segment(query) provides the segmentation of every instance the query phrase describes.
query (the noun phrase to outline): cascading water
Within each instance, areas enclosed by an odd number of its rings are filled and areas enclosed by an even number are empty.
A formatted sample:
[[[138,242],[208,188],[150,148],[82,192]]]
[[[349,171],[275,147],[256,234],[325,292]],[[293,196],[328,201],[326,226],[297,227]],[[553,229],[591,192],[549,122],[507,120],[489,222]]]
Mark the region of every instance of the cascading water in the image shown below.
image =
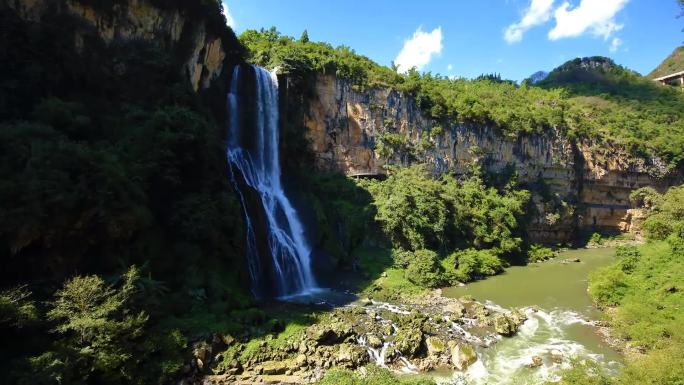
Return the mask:
[[[316,283],[311,270],[311,250],[305,238],[304,229],[296,211],[287,197],[281,185],[281,172],[279,162],[278,115],[278,86],[276,74],[259,67],[253,66],[256,86],[253,109],[241,100],[242,88],[249,82],[241,82],[241,77],[252,73],[237,65],[233,72],[228,100],[229,116],[229,136],[227,152],[232,182],[239,196],[244,210],[249,266],[255,295],[260,296],[266,291],[281,297],[306,294],[316,290]],[[258,195],[259,207],[249,208],[249,194]],[[260,242],[258,224],[265,232],[265,242]]]

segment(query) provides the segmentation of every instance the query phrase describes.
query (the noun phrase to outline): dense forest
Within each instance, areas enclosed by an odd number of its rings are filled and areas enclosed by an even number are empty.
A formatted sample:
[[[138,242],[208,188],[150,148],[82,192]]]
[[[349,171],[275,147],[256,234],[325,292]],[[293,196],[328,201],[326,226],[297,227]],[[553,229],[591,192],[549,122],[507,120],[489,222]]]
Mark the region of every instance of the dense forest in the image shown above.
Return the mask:
[[[189,336],[234,329],[241,315],[229,315],[251,303],[243,254],[241,210],[228,182],[224,148],[223,101],[207,102],[208,95],[195,94],[180,67],[188,53],[192,35],[172,47],[148,41],[120,40],[107,44],[82,19],[63,11],[39,22],[24,20],[3,2],[0,6],[2,66],[0,78],[0,170],[0,254],[3,260],[2,279],[4,289],[1,300],[2,365],[8,383],[154,383],[178,372]],[[227,52],[243,50],[221,15],[218,3],[159,2],[161,7],[179,8],[222,38]],[[83,2],[107,10],[112,2]]]
[[[306,32],[298,39],[281,35],[276,29],[248,30],[237,37],[227,25],[219,2],[209,0],[195,2],[150,0],[160,10],[180,10],[190,24],[202,24],[226,53],[224,73],[207,88],[195,93],[183,69],[194,39],[188,32],[176,43],[119,39],[106,42],[80,18],[55,6],[54,17],[27,21],[5,2],[0,2],[0,191],[0,254],[4,267],[0,275],[0,365],[9,384],[166,384],[190,374],[187,362],[209,346],[220,354],[213,367],[191,367],[198,374],[224,373],[253,364],[264,349],[277,349],[325,316],[319,311],[283,310],[268,301],[257,301],[251,294],[245,247],[245,227],[241,202],[227,178],[226,125],[227,68],[247,63],[276,68],[296,86],[308,89],[319,73],[349,79],[358,91],[383,87],[409,94],[438,130],[450,122],[493,125],[508,137],[557,131],[567,138],[596,138],[623,146],[636,156],[661,158],[669,170],[681,169],[684,158],[684,97],[679,90],[660,86],[604,57],[574,59],[552,71],[543,82],[517,84],[492,75],[469,80],[410,70],[404,75],[355,53],[351,48],[310,41]],[[313,171],[303,126],[285,121],[283,146],[292,193],[312,224],[311,241],[330,260],[327,268],[353,276],[349,289],[375,300],[395,301],[436,288],[474,281],[502,273],[509,266],[553,259],[555,250],[530,241],[525,233],[533,198],[514,173],[493,175],[475,163],[465,175],[433,175],[424,165],[390,166],[386,179],[358,179]],[[649,214],[643,227],[648,240],[643,246],[618,248],[616,264],[593,273],[588,290],[596,303],[610,315],[607,322],[637,355],[616,379],[583,362],[565,373],[563,384],[680,384],[684,375],[684,312],[681,308],[684,241],[684,189],[675,187],[664,193],[642,188],[634,193],[631,202]],[[368,366],[366,376],[344,369],[329,370],[321,384],[429,384],[431,379],[398,378],[388,370]],[[379,139],[376,150],[387,157],[401,150],[405,139],[391,132]],[[77,0],[99,12],[115,12],[115,1]]]

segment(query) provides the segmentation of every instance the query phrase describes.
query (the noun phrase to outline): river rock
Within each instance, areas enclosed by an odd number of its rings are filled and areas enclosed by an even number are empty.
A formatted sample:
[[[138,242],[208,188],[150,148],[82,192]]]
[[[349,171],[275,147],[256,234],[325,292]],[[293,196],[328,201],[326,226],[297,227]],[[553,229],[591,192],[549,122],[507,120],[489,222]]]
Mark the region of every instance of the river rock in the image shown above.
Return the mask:
[[[279,361],[270,361],[262,362],[256,369],[258,373],[269,375],[282,374],[286,373],[290,366],[291,362],[287,360],[281,360]]]
[[[445,313],[449,313],[454,317],[459,318],[463,316],[465,312],[465,307],[459,302],[454,302],[456,301],[448,303],[444,308]]]
[[[307,330],[307,336],[319,344],[330,345],[340,342],[353,334],[352,326],[350,324],[343,321],[337,321],[327,324],[319,324],[311,326]]]
[[[497,333],[504,336],[510,336],[517,332],[517,327],[515,323],[504,314],[498,314],[494,319],[494,328]]]
[[[396,349],[392,347],[389,347],[383,351],[382,354],[382,359],[384,363],[389,364],[393,363],[400,355],[401,353]]]
[[[395,345],[398,350],[403,354],[409,357],[415,356],[419,350],[421,345],[423,336],[421,330],[417,329],[400,328],[397,332],[395,339]]]
[[[515,325],[516,329],[522,325],[528,318],[526,314],[521,310],[520,311],[519,309],[512,312],[508,315],[510,321]]]
[[[296,357],[295,362],[296,366],[299,367],[303,367],[307,365],[308,361],[307,356],[304,354],[300,354]]]
[[[479,320],[484,320],[488,317],[490,313],[488,309],[483,305],[479,303],[475,302],[471,305],[471,311],[473,315],[473,316]]]
[[[370,347],[374,348],[378,348],[382,347],[383,343],[382,339],[377,336],[373,334],[369,334],[367,338],[367,343]]]
[[[452,341],[451,348],[451,361],[454,367],[459,370],[462,371],[466,369],[471,365],[477,361],[477,356],[472,346],[465,343],[456,343]]]
[[[543,363],[543,359],[539,356],[533,356],[529,365],[530,368],[533,368],[541,366]]]
[[[553,362],[556,363],[562,363],[563,359],[563,354],[560,350],[556,349],[554,349],[550,351],[550,355]]]
[[[429,356],[437,356],[446,350],[446,345],[443,340],[436,337],[431,336],[426,338],[425,342]]]
[[[366,363],[370,360],[366,349],[358,345],[352,344],[341,344],[337,356],[337,362],[345,365],[351,367],[357,367]]]

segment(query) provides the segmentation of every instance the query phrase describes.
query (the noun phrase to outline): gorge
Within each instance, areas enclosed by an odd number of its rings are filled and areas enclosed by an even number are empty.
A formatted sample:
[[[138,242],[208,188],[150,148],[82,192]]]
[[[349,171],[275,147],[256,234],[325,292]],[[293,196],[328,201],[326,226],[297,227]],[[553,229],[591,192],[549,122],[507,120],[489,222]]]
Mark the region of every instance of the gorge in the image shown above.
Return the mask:
[[[571,59],[541,77],[515,82],[494,74],[465,79],[379,64],[347,47],[283,35],[274,28],[233,33],[220,2],[148,0],[0,0],[0,194],[0,339],[0,365],[9,384],[382,384],[419,385],[445,384],[678,385],[684,377],[684,264],[684,188],[684,95],[677,88],[656,83],[604,56]],[[678,48],[653,74],[684,65]]]

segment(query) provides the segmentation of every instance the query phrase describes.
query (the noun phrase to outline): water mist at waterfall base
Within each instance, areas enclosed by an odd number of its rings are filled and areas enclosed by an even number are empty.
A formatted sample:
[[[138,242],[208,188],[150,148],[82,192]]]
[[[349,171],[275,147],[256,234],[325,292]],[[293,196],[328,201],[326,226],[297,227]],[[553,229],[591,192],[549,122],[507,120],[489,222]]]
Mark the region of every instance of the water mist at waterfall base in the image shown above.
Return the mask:
[[[319,288],[311,268],[312,250],[306,239],[305,229],[296,210],[286,194],[281,183],[281,172],[279,156],[279,131],[278,80],[276,74],[260,67],[236,66],[233,71],[228,98],[228,140],[227,153],[230,169],[230,178],[241,202],[245,224],[247,257],[253,292],[257,298],[272,297],[293,302],[312,303],[345,303],[350,296]]]

